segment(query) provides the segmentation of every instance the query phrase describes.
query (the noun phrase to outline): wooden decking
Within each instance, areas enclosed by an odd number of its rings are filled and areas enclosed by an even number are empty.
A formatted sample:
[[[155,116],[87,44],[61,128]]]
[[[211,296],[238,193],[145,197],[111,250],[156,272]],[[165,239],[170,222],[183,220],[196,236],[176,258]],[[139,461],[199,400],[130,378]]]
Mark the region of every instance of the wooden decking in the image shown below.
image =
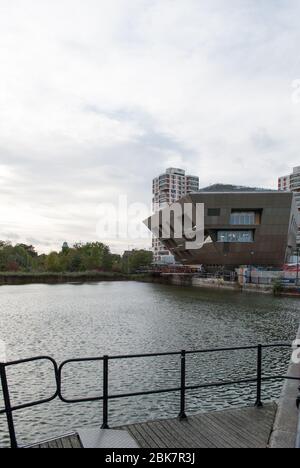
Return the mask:
[[[125,426],[119,429],[126,430],[135,440],[141,448],[263,448],[267,448],[273,428],[277,408],[276,404],[269,404],[260,409],[252,408],[237,409],[201,414],[190,417],[182,422],[177,419],[163,420]],[[40,444],[32,448],[83,448],[77,434]]]
[[[42,449],[79,449],[83,448],[81,444],[80,440],[77,434],[73,434],[67,436],[38,444],[31,447],[29,448]]]
[[[133,436],[141,448],[267,448],[274,423],[277,408],[275,404],[271,404],[260,409],[252,408],[229,410],[202,414],[190,417],[184,421],[180,421],[177,419],[156,421],[142,424],[131,425],[126,427],[127,431]]]

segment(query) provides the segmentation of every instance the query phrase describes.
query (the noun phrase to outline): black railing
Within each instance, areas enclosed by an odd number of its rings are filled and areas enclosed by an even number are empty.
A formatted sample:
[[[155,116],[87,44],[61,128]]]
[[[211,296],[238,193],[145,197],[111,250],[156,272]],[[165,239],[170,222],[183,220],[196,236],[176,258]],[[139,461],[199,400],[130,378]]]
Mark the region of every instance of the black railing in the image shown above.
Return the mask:
[[[44,356],[5,363],[0,363],[0,371],[2,388],[5,408],[0,410],[0,415],[6,414],[8,429],[12,448],[18,448],[14,419],[14,412],[24,409],[48,403],[58,398],[63,402],[70,404],[103,401],[103,416],[102,429],[109,429],[109,401],[115,399],[127,398],[132,397],[163,394],[176,392],[180,393],[180,404],[179,419],[186,419],[186,391],[229,386],[251,384],[256,384],[256,394],[255,407],[263,407],[262,396],[262,386],[263,382],[287,379],[292,380],[300,380],[298,377],[289,377],[282,375],[263,376],[263,350],[274,348],[290,348],[292,345],[285,343],[276,344],[238,347],[205,349],[189,351],[183,350],[179,352],[126,355],[97,357],[91,358],[73,359],[65,361],[59,366],[53,358]],[[181,360],[181,375],[180,386],[173,388],[160,389],[119,394],[113,395],[109,393],[109,362],[114,360],[147,358],[154,357],[166,357],[169,356],[178,356]],[[257,351],[257,373],[256,377],[235,380],[214,382],[194,385],[186,385],[186,360],[189,355],[228,352],[246,351],[248,350]],[[47,361],[53,365],[54,379],[56,390],[51,397],[15,406],[11,404],[10,391],[7,376],[7,368],[33,362],[40,362]],[[93,397],[70,399],[64,397],[62,390],[62,384],[63,370],[68,364],[75,363],[87,363],[90,362],[103,362],[103,390],[102,395]]]

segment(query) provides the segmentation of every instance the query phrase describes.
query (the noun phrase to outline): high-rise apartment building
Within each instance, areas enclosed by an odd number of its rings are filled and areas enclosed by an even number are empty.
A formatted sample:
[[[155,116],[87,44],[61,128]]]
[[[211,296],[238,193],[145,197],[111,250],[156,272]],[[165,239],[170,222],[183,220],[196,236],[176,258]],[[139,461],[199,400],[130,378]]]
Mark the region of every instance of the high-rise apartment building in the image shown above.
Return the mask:
[[[176,168],[168,168],[166,172],[153,180],[153,211],[156,212],[173,203],[190,193],[197,192],[199,191],[199,177],[187,175],[184,170]],[[154,260],[157,262],[174,263],[174,257],[158,239],[153,239]]]
[[[298,166],[293,169],[293,173],[285,176],[280,177],[278,180],[278,190],[281,191],[291,191],[296,193],[295,197],[297,206],[299,213],[299,223],[300,221],[300,166]],[[299,229],[297,239],[297,243],[299,247],[300,245],[300,223],[299,225]]]

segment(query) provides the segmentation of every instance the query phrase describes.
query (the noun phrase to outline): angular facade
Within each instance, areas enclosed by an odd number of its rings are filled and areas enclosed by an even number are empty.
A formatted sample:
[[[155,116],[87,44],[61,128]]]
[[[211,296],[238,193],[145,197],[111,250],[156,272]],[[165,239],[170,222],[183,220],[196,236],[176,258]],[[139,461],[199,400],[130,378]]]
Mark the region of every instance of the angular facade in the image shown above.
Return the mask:
[[[296,202],[299,213],[300,211],[300,166],[293,168],[293,173],[279,178],[278,181],[278,190],[281,191],[291,191],[295,193]],[[300,245],[300,226],[299,224],[298,228],[297,243],[299,247]],[[300,221],[300,215],[299,217],[299,223]]]
[[[193,192],[197,192],[199,189],[199,178],[195,176],[186,175],[186,171],[178,168],[168,168],[166,172],[153,180],[153,199],[152,201],[154,213],[166,207],[187,195]],[[174,257],[158,239],[153,239],[153,249],[155,262],[161,262],[165,259],[167,263],[174,263]]]
[[[191,194],[179,201],[182,207],[189,203],[193,205],[193,224],[196,224],[195,210],[196,204],[204,204],[204,230],[205,244],[201,249],[186,249],[187,238],[174,239],[174,232],[171,226],[171,234],[168,239],[158,236],[168,250],[172,252],[176,260],[186,265],[233,266],[246,265],[273,266],[280,267],[295,253],[298,225],[298,212],[294,194],[286,192],[246,192],[242,193],[199,193]],[[153,230],[154,218],[150,218],[147,222],[149,228]]]

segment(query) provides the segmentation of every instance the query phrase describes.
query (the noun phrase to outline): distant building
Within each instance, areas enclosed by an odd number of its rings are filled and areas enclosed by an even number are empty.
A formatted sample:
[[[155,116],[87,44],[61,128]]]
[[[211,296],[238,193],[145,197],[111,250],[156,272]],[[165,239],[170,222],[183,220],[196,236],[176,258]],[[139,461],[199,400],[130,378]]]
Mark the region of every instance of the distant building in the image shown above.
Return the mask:
[[[204,234],[205,242],[202,248],[187,250],[186,245],[186,238],[177,239],[174,235],[174,228],[170,232],[170,238],[161,240],[167,250],[172,252],[177,261],[185,265],[196,265],[236,267],[242,265],[271,266],[281,267],[288,262],[295,251],[298,227],[298,212],[294,194],[275,191],[253,192],[202,192],[191,194],[180,201],[183,207],[184,203],[204,204],[205,211],[204,228]],[[148,225],[151,230],[151,218],[149,218]],[[196,218],[193,222],[196,226]]]
[[[175,202],[188,194],[200,191],[199,190],[199,177],[195,176],[186,175],[186,171],[178,168],[168,168],[166,172],[153,180],[153,209],[154,213]],[[164,245],[157,239],[153,239],[153,243],[154,261],[158,263],[174,263],[174,257]]]
[[[293,168],[293,173],[285,176],[279,177],[278,182],[278,190],[281,191],[291,191],[295,193],[295,197],[298,210],[300,213],[300,166]],[[300,224],[297,239],[297,245],[300,246]],[[300,220],[300,215],[299,217],[299,222]]]

